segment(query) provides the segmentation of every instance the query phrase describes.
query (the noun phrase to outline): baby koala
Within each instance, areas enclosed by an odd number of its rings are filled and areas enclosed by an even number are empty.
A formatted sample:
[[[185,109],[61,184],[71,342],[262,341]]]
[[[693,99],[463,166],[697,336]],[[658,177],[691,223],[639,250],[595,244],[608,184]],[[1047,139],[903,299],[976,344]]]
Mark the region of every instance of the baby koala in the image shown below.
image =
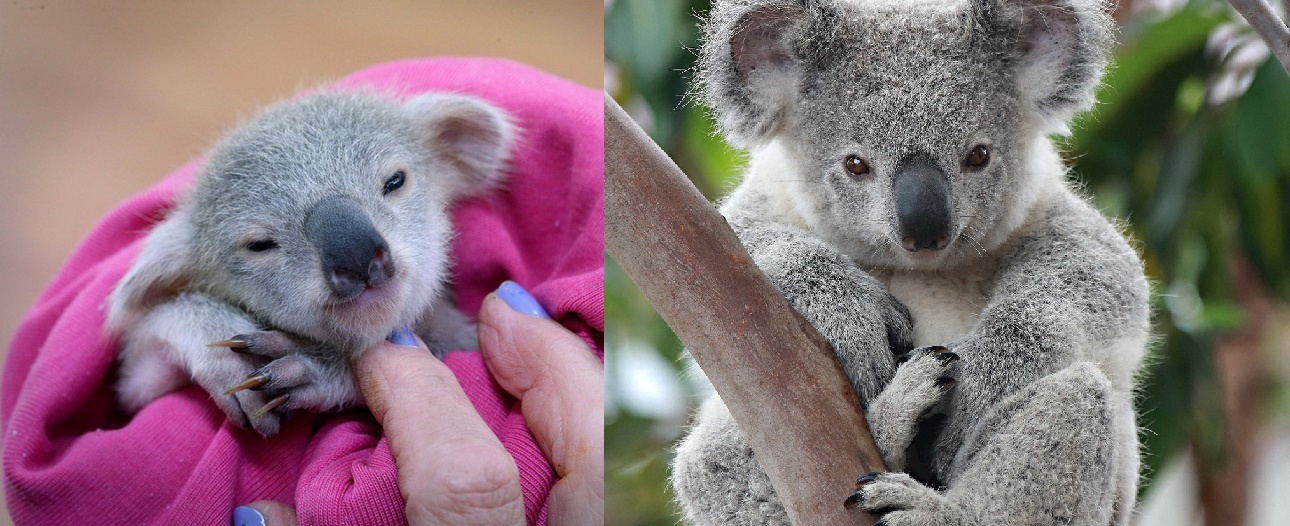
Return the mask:
[[[330,411],[362,403],[348,361],[398,328],[409,326],[436,352],[477,348],[475,324],[452,305],[448,269],[453,230],[447,210],[453,203],[498,186],[516,133],[506,114],[482,100],[460,95],[425,94],[401,103],[384,94],[323,92],[275,105],[222,140],[199,173],[194,188],[147,237],[142,252],[109,298],[107,332],[121,341],[118,401],[133,412],[151,401],[192,381],[204,388],[232,422],[271,437],[279,431],[283,417],[291,410]]]

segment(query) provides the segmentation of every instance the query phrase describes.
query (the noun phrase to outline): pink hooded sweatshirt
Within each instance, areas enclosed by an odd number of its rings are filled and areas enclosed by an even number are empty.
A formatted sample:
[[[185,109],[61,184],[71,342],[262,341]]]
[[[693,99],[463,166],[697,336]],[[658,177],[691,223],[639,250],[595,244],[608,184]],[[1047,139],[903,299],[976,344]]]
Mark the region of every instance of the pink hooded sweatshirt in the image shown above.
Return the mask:
[[[119,411],[114,400],[116,342],[101,335],[107,297],[140,250],[145,232],[169,210],[193,177],[199,164],[195,160],[110,213],[79,247],[20,324],[10,348],[3,379],[4,493],[17,524],[228,524],[233,507],[265,498],[294,505],[301,524],[406,524],[393,458],[379,426],[364,408],[333,414],[295,414],[273,440],[232,426],[203,390],[192,385],[161,397],[133,416]],[[522,65],[500,60],[447,58],[393,62],[362,70],[336,83],[341,87],[368,88],[409,96],[433,90],[478,95],[512,114],[521,132],[504,190],[456,206],[453,277],[461,309],[475,315],[484,297],[506,279],[516,281],[534,295],[553,318],[585,339],[603,360],[603,121],[602,94]],[[454,352],[444,358],[476,408],[518,464],[528,523],[546,524],[547,497],[555,475],[524,423],[519,405],[494,382],[477,352]]]

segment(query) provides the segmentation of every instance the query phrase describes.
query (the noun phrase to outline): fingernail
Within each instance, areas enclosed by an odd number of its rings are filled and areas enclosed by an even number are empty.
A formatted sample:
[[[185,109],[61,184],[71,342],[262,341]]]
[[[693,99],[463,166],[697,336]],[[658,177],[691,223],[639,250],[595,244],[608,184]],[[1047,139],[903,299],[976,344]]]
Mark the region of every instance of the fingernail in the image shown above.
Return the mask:
[[[264,516],[256,509],[248,506],[239,506],[234,509],[232,513],[232,522],[233,526],[266,526],[266,521]]]
[[[387,338],[388,341],[397,345],[409,347],[419,347],[419,345],[414,334],[409,327],[403,327],[390,334]]]
[[[514,282],[507,280],[497,290],[497,295],[509,306],[514,310],[521,313],[536,317],[547,318],[551,318],[532,295],[520,286]]]

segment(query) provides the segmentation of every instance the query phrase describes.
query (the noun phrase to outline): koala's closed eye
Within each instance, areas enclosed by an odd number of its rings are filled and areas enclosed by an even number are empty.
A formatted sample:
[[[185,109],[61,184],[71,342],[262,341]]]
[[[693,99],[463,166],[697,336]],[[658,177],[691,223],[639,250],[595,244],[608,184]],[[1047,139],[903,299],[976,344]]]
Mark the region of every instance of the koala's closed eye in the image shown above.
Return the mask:
[[[404,170],[399,170],[385,180],[383,187],[383,195],[388,195],[398,190],[404,185],[406,178],[406,174]]]
[[[251,252],[261,253],[276,249],[279,247],[278,243],[272,239],[259,239],[250,241],[244,244],[245,249]]]

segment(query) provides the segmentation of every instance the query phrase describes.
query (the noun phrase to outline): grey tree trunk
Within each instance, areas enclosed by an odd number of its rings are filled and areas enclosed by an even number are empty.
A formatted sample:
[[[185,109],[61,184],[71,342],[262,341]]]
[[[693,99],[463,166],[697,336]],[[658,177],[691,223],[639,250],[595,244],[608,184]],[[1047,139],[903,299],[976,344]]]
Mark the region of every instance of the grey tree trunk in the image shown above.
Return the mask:
[[[725,220],[656,144],[605,94],[606,248],[689,350],[721,396],[767,472],[794,525],[871,524],[875,519],[860,511],[842,507],[858,473],[886,470],[857,400],[829,344],[790,305],[753,262]]]

